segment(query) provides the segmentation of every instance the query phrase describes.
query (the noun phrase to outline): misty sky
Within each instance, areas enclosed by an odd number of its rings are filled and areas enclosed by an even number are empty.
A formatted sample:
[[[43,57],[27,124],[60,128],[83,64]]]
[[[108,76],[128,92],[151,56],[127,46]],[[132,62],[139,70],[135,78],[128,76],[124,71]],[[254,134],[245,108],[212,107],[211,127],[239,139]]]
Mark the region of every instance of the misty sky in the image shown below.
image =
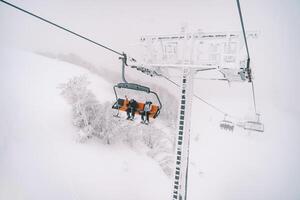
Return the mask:
[[[241,31],[235,0],[188,0],[184,1],[170,0],[130,0],[126,1],[118,0],[53,0],[49,1],[33,0],[8,0],[12,3],[81,34],[121,52],[128,52],[134,57],[139,53],[139,37],[145,34],[161,34],[178,33],[182,24],[188,24],[189,31],[194,32],[201,28],[204,32],[217,31]],[[260,32],[258,39],[249,41],[251,62],[256,80],[255,84],[258,100],[258,108],[262,101],[266,102],[286,113],[293,118],[300,119],[300,94],[299,85],[300,63],[299,59],[300,45],[300,0],[240,0],[242,8],[246,30],[255,30]],[[118,56],[96,46],[22,13],[0,2],[0,47],[23,49],[30,51],[46,51],[54,53],[74,53],[86,60],[96,65],[106,65],[114,69],[120,69]],[[296,132],[300,133],[298,124],[298,129],[293,129],[293,138],[288,138],[287,146],[291,144],[299,144],[299,136]],[[0,70],[5,70],[5,66],[0,66]],[[204,86],[201,95],[205,95]],[[285,156],[290,153],[287,149]],[[295,164],[300,165],[298,159]],[[293,155],[297,155],[296,150]],[[270,177],[274,175],[270,173]]]

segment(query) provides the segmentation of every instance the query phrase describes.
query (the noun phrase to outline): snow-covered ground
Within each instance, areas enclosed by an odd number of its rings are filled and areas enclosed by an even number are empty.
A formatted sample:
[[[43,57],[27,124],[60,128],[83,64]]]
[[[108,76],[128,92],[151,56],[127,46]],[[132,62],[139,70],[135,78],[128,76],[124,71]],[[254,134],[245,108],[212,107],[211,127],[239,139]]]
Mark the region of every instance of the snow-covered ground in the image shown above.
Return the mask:
[[[64,83],[74,76],[85,74],[91,82],[90,87],[99,100],[103,102],[114,98],[111,85],[100,78],[77,66],[40,56],[32,53],[17,51],[9,49],[0,49],[0,90],[2,94],[0,100],[1,119],[0,124],[0,199],[107,199],[111,200],[126,199],[134,200],[145,199],[167,199],[170,194],[170,181],[155,161],[143,154],[132,150],[125,145],[118,144],[112,145],[104,145],[101,141],[91,140],[84,144],[76,142],[75,137],[77,131],[71,121],[71,108],[60,95],[60,91],[57,87],[60,83]]]

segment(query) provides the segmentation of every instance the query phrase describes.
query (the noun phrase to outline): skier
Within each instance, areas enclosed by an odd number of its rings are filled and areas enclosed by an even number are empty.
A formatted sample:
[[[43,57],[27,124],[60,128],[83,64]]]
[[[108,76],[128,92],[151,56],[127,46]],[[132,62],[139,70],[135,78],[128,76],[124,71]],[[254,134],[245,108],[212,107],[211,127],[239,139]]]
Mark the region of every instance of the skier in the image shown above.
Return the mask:
[[[133,99],[131,99],[128,104],[128,107],[126,111],[127,113],[127,119],[133,120],[134,119],[137,105],[137,102]]]
[[[152,102],[150,101],[146,101],[144,107],[143,111],[141,113],[141,121],[142,119],[141,123],[143,123],[147,125],[149,124],[149,112],[151,111],[152,105],[151,107]],[[146,120],[145,118],[146,115]]]

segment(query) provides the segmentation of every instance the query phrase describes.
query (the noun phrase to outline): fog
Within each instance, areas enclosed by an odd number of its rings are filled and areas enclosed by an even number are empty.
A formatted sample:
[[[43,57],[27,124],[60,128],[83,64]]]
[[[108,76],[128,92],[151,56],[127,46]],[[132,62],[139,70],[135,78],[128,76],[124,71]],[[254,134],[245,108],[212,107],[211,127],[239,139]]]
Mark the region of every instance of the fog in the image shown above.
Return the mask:
[[[107,1],[101,0],[97,1],[91,0],[66,0],[62,1],[56,0],[49,1],[27,0],[10,0],[16,5],[79,33],[120,52],[126,52],[135,57],[139,57],[139,37],[146,34],[161,34],[178,33],[182,24],[188,24],[189,31],[193,32],[199,29],[206,31],[241,31],[235,0],[214,0],[160,1],[130,0],[126,1],[116,0]],[[260,31],[258,39],[249,41],[251,61],[255,79],[258,107],[268,104],[280,110],[273,113],[286,113],[293,121],[293,126],[290,130],[285,128],[291,125],[285,122],[282,126],[282,134],[288,134],[288,130],[294,133],[300,133],[300,126],[295,122],[300,121],[300,98],[298,73],[300,73],[300,63],[299,59],[300,45],[300,1],[296,0],[281,1],[277,0],[241,0],[241,4],[246,30]],[[106,66],[113,70],[119,70],[120,64],[118,56],[87,42],[18,11],[0,2],[0,47],[22,49],[29,51],[42,51],[56,53],[73,53],[98,66]],[[284,145],[295,144],[300,143],[299,135],[294,134],[288,139],[284,138]],[[204,98],[208,92],[207,85],[196,85]],[[295,172],[295,180],[291,180],[291,185],[299,187],[299,175]],[[294,156],[299,154],[300,148],[295,150],[286,150],[285,155],[289,153]],[[295,166],[288,166],[284,169],[293,169],[300,164],[299,159],[292,162]],[[276,135],[276,146],[279,143],[281,136]],[[270,169],[270,176],[276,175]],[[288,186],[286,186],[285,191],[288,191]],[[2,70],[6,66],[0,66]]]

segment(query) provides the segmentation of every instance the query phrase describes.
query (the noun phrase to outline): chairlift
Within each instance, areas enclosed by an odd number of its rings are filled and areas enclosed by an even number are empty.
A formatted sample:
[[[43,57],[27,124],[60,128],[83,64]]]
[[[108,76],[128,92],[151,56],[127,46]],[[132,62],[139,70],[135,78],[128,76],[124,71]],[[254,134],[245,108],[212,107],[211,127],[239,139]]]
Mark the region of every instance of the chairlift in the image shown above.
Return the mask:
[[[257,112],[256,114],[257,116],[257,120],[255,120],[251,121],[251,120],[244,122],[244,129],[247,130],[253,131],[264,132],[264,124],[260,122],[260,116]]]
[[[119,112],[122,111],[126,111],[128,107],[129,100],[126,98],[120,98],[116,92],[116,88],[132,90],[152,95],[157,99],[158,105],[154,104],[153,103],[148,116],[154,119],[160,114],[160,111],[162,107],[162,105],[158,95],[148,87],[134,83],[128,83],[125,78],[125,66],[127,66],[127,58],[126,54],[123,53],[123,57],[119,57],[122,61],[122,76],[123,82],[117,84],[113,86],[114,94],[115,92],[116,102],[113,104],[112,109],[117,109],[117,114],[113,116],[118,117],[119,117]],[[140,115],[144,108],[145,104],[145,103],[141,102],[137,102],[136,112],[135,113]]]
[[[234,129],[234,123],[228,120],[226,120],[226,116],[225,114],[224,121],[223,119],[220,123],[220,128],[225,130],[228,131],[233,131]]]
[[[253,121],[246,121],[244,125],[244,129],[247,130],[253,131],[264,132],[264,126],[261,122]]]

